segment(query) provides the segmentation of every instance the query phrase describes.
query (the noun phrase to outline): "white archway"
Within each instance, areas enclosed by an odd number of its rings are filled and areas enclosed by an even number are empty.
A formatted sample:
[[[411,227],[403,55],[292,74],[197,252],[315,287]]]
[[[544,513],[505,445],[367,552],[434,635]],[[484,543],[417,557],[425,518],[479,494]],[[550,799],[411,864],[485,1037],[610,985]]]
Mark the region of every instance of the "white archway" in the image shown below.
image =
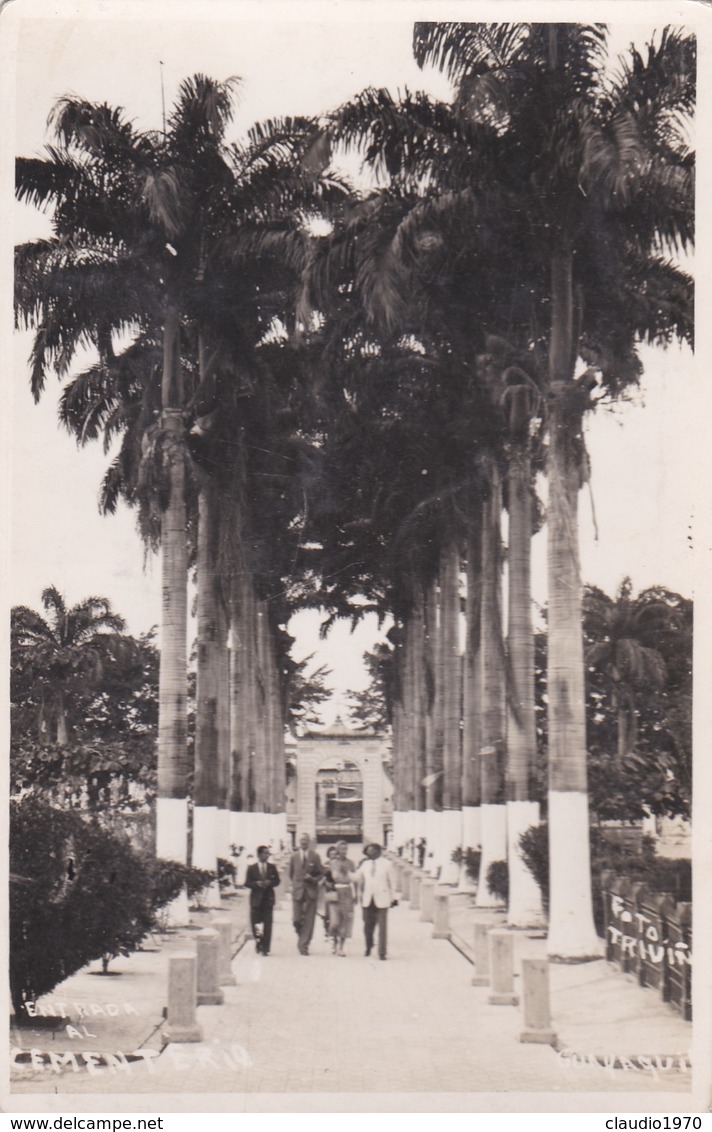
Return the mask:
[[[297,741],[296,816],[296,834],[306,833],[313,837],[316,829],[316,789],[317,775],[321,767],[341,761],[355,764],[361,775],[363,790],[362,835],[365,842],[374,841],[383,844],[386,828],[391,825],[392,803],[392,786],[383,766],[383,759],[388,747],[384,737],[375,734],[354,732],[345,727],[338,720],[334,726],[322,732],[313,732]]]

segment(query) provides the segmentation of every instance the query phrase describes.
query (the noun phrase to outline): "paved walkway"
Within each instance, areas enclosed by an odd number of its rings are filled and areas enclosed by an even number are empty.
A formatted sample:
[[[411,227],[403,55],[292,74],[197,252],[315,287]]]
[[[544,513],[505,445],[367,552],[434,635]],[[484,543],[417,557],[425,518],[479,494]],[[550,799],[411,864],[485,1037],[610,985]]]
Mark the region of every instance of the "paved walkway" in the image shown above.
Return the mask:
[[[315,1094],[326,1098],[321,1107],[358,1108],[367,1094],[408,1094],[415,1109],[424,1094],[458,1094],[465,1109],[478,1109],[476,1094],[500,1094],[489,1110],[509,1108],[519,1093],[558,1093],[565,1109],[567,1093],[589,1094],[585,1109],[624,1108],[624,1094],[633,1094],[633,1106],[642,1111],[689,1111],[690,1071],[610,1068],[558,1053],[549,1047],[520,1044],[521,1014],[517,1007],[488,1005],[488,987],[471,987],[472,967],[451,942],[432,939],[432,928],[405,904],[389,913],[389,959],[364,958],[360,917],[345,960],[332,955],[319,919],[310,957],[298,955],[286,891],[276,909],[272,956],[256,956],[251,940],[240,948],[247,907],[244,893],[225,903],[234,923],[238,952],[232,964],[237,986],[225,987],[225,1005],[197,1009],[205,1040],[197,1044],[161,1047],[159,1026],[165,997],[167,952],[186,945],[189,931],[162,940],[161,952],[141,952],[114,965],[125,974],[109,980],[82,971],[47,999],[69,1002],[75,1033],[67,1033],[65,1019],[58,1019],[54,1030],[16,1031],[12,1039],[29,1052],[16,1057],[12,1088],[15,1100],[31,1108],[32,1095],[45,1094],[103,1094],[106,1110],[125,1108],[129,1096],[154,1096],[153,1104],[168,1109],[170,1095],[233,1094],[229,1107],[256,1108],[267,1094],[294,1095],[293,1107],[309,1107]],[[602,992],[580,967],[568,968],[577,984],[573,999],[582,1011],[590,1010]],[[78,1050],[106,1054],[87,1064]],[[118,1050],[136,1055],[126,1063],[116,1056]],[[613,1025],[610,1050],[618,1053]],[[84,1004],[81,1019],[73,1004]],[[202,927],[208,916],[194,916]],[[104,1011],[92,1012],[92,1001]]]

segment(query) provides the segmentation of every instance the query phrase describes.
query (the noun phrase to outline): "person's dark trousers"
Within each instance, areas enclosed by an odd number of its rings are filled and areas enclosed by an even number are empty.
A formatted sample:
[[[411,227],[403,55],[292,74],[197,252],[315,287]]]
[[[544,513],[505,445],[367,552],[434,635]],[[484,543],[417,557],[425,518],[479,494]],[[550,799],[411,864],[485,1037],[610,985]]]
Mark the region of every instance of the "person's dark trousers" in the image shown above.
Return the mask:
[[[312,938],[316,913],[317,899],[316,895],[310,896],[305,895],[300,902],[294,901],[293,908],[293,918],[295,930],[298,935],[298,949],[305,952],[308,948]]]
[[[271,947],[272,924],[273,918],[273,910],[272,906],[251,908],[251,925],[254,938],[257,939],[259,934],[256,929],[258,925],[262,925],[261,950],[264,954],[268,954]]]
[[[387,953],[387,908],[378,908],[372,900],[370,904],[363,908],[364,934],[366,950],[370,953],[374,944],[374,937],[376,926],[378,927],[378,953],[380,958],[385,958]]]

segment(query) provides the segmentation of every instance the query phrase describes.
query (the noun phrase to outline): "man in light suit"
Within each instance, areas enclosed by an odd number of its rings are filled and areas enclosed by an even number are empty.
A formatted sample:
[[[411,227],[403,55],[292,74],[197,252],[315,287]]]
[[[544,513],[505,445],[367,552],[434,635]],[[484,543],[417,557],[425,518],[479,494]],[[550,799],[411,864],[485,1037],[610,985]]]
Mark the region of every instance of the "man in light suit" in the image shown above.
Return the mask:
[[[275,899],[274,890],[281,882],[275,865],[268,861],[270,853],[268,846],[258,846],[258,861],[248,866],[244,885],[250,889],[250,913],[252,930],[256,943],[256,950],[266,956],[270,954],[273,914]]]
[[[310,848],[310,839],[308,834],[304,833],[300,837],[299,848],[291,857],[289,867],[289,876],[292,882],[293,914],[293,921],[298,940],[297,946],[300,954],[307,955],[313,933],[319,885],[323,874],[322,862],[318,854]]]
[[[365,851],[367,859],[361,863],[357,872],[357,881],[364,922],[365,954],[368,957],[372,951],[376,926],[378,927],[378,949],[379,959],[383,960],[387,959],[387,918],[388,910],[395,901],[395,883],[390,864],[382,855],[381,846],[375,843],[367,845]]]

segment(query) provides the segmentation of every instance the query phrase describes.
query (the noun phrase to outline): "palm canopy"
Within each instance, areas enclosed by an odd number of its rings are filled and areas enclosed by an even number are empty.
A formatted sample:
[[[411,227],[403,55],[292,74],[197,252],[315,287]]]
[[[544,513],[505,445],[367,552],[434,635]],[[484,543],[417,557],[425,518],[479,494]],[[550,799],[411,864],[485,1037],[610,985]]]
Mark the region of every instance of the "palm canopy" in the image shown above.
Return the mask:
[[[30,388],[38,399],[51,368],[64,378],[80,345],[93,345],[100,356],[64,387],[59,418],[80,444],[102,437],[107,451],[119,436],[122,444],[103,480],[101,508],[114,511],[120,496],[139,507],[139,529],[153,546],[160,538],[160,514],[166,502],[165,484],[161,487],[159,417],[164,397],[161,372],[163,328],[168,304],[181,313],[180,407],[184,410],[187,432],[203,433],[202,424],[221,403],[221,443],[214,431],[210,441],[214,451],[201,465],[212,472],[244,463],[224,434],[241,429],[235,415],[260,382],[254,352],[275,325],[292,325],[299,302],[299,269],[312,253],[310,218],[331,208],[346,189],[327,169],[315,124],[307,118],[275,119],[253,127],[244,140],[228,144],[226,137],[239,79],[217,82],[199,74],[183,82],[163,133],[138,131],[122,110],[76,98],[61,98],[49,119],[57,142],[44,159],[18,159],[17,190],[19,198],[52,210],[54,237],[18,248],[16,260],[16,306],[18,323],[36,327]],[[131,332],[116,353],[117,332]],[[188,443],[204,457],[207,445]]]
[[[550,259],[555,250],[574,256],[571,327],[582,355],[597,366],[613,393],[640,375],[636,342],[692,338],[692,282],[668,257],[674,249],[690,247],[693,237],[693,158],[688,145],[688,118],[694,104],[694,40],[667,28],[644,56],[634,50],[613,71],[606,67],[606,29],[583,25],[415,24],[414,47],[417,63],[443,68],[456,86],[451,106],[408,92],[396,99],[385,90],[368,90],[338,111],[331,126],[336,141],[358,149],[392,192],[407,199],[388,239],[381,237],[374,306],[396,321],[416,265],[428,270],[432,294],[448,275],[461,284],[453,290],[470,305],[470,323],[479,322],[484,280],[491,278],[492,262],[501,265],[498,285],[489,288],[511,312],[506,322],[486,321],[487,331],[548,351],[552,310]],[[567,344],[559,379],[571,377],[578,351]]]
[[[79,345],[94,344],[103,360],[112,358],[111,333],[128,330],[151,331],[162,324],[167,299],[189,317],[209,320],[254,343],[281,308],[274,298],[285,278],[276,261],[289,251],[295,264],[308,253],[307,216],[344,191],[323,167],[314,170],[312,157],[318,138],[314,123],[304,118],[279,119],[253,128],[245,142],[228,145],[225,138],[238,79],[219,83],[200,75],[183,81],[164,133],[137,131],[122,110],[73,98],[60,99],[50,119],[58,145],[49,147],[45,158],[19,158],[17,164],[17,198],[52,211],[53,237],[18,248],[16,258],[16,303],[18,322],[37,328],[32,361],[32,392],[39,398],[49,369],[54,367],[63,378]],[[260,251],[259,303],[252,287],[252,312],[238,299],[242,272]]]
[[[33,690],[33,695],[40,701],[39,720],[40,733],[44,738],[51,724],[57,725],[57,742],[67,742],[66,722],[67,698],[73,690],[82,691],[97,685],[109,667],[127,657],[134,646],[123,634],[126,626],[123,618],[113,612],[108,598],[90,597],[69,608],[57,588],[51,585],[42,592],[42,603],[46,616],[25,606],[14,607],[11,612],[11,661],[14,677],[23,679]]]
[[[625,577],[613,599],[598,587],[585,586],[583,601],[583,627],[586,644],[585,657],[589,670],[603,673],[609,684],[613,705],[619,715],[619,759],[628,755],[634,745],[637,731],[636,693],[642,690],[660,690],[666,686],[668,675],[666,657],[674,661],[677,640],[686,630],[687,613],[684,602],[678,596],[656,587],[645,590],[634,597],[631,580]]]

